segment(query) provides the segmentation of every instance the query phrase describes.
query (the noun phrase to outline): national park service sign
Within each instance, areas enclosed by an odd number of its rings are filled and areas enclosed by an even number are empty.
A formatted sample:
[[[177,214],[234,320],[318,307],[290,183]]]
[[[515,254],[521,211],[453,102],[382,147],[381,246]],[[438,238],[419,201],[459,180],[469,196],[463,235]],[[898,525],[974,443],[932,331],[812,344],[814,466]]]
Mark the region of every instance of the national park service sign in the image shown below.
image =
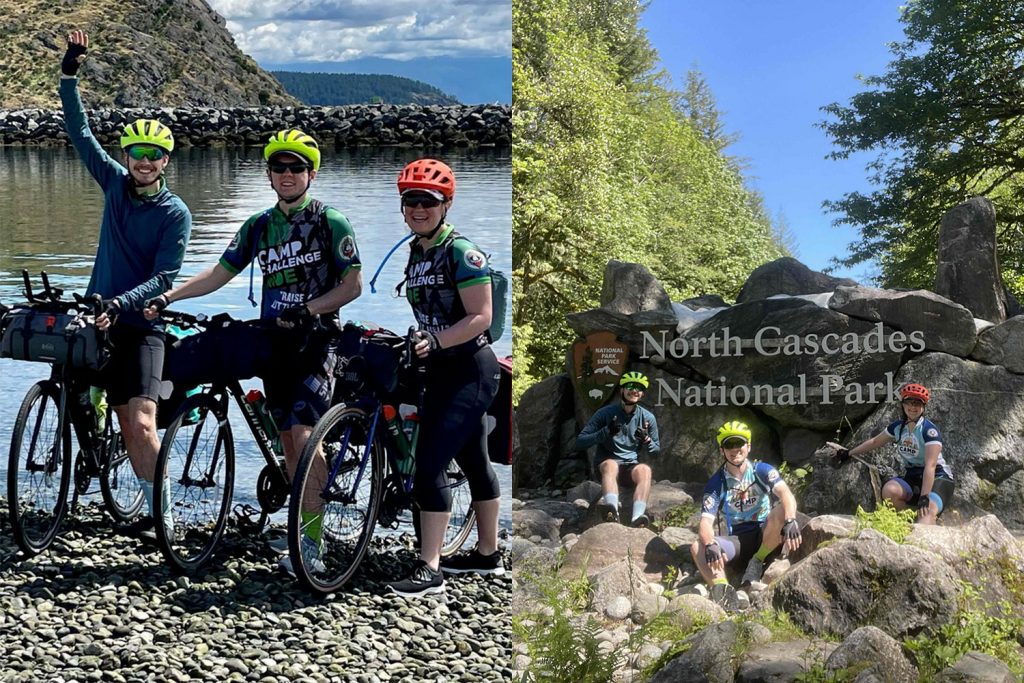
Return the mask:
[[[629,352],[628,346],[616,338],[614,332],[600,331],[589,334],[585,340],[576,342],[573,347],[574,383],[578,394],[584,401],[591,412],[596,411],[615,391],[618,385],[619,379],[624,372]]]

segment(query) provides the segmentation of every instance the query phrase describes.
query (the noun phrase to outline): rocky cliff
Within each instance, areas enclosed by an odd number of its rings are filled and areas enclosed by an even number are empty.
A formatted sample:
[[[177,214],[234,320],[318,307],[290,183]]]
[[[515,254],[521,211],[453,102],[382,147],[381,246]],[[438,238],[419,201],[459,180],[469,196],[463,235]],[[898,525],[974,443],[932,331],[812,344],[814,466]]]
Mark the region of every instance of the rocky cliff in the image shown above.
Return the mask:
[[[56,88],[67,33],[76,27],[88,32],[90,41],[90,53],[81,71],[83,97],[89,107],[190,106],[222,107],[297,104],[276,79],[238,49],[225,26],[225,20],[201,0],[0,0],[0,108],[40,107],[58,108]]]

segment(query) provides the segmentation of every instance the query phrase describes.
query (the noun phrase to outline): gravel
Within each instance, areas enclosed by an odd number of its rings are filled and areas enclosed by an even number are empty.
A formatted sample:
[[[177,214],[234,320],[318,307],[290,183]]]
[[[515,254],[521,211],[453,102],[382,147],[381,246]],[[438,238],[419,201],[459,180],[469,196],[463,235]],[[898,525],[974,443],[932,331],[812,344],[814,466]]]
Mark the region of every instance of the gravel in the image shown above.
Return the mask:
[[[355,577],[341,591],[322,600],[311,595],[276,567],[277,558],[258,537],[231,526],[212,565],[194,577],[172,573],[157,548],[118,534],[98,505],[86,505],[64,520],[62,531],[48,552],[23,560],[11,535],[6,502],[0,497],[0,650],[3,654],[0,681],[252,681],[289,683],[293,681],[413,682],[486,682],[511,680],[511,575],[449,577],[445,596],[407,600],[391,594],[383,583],[403,577],[415,560],[409,537],[386,539],[373,548]]]

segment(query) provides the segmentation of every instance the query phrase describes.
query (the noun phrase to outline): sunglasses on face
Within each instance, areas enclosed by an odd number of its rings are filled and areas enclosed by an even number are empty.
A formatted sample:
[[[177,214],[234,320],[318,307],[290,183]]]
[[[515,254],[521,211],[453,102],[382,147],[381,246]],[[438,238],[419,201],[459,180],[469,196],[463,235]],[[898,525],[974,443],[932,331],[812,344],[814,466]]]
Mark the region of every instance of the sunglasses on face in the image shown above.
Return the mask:
[[[924,405],[923,401],[916,399],[905,399],[901,402],[905,405],[923,407]]]
[[[166,152],[162,149],[158,147],[137,145],[133,145],[126,150],[129,157],[135,160],[140,160],[147,159],[153,161],[160,160],[166,156]]]
[[[747,443],[740,439],[726,439],[722,444],[722,448],[729,450],[737,449],[742,447]]]
[[[622,386],[625,390],[632,391],[643,392],[644,388],[642,384],[636,383],[630,383]]]
[[[402,207],[417,208],[415,207],[435,208],[441,205],[443,201],[428,195],[414,195],[410,196],[402,196],[401,201]]]
[[[283,174],[287,171],[289,171],[294,175],[298,175],[306,172],[309,168],[309,166],[301,162],[286,163],[278,162],[274,162],[267,164],[270,171],[277,174]]]

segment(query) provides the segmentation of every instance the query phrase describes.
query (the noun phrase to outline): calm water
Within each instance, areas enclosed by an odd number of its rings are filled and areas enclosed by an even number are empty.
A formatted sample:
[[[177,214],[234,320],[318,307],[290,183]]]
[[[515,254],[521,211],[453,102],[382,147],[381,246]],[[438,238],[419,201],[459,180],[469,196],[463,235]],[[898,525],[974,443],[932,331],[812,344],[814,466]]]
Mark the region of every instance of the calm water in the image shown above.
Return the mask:
[[[84,293],[96,250],[103,203],[102,193],[70,149],[20,149],[0,147],[0,300],[8,304],[21,298],[21,270],[48,272],[52,285]],[[370,320],[400,333],[414,320],[404,299],[394,299],[389,292],[402,277],[405,248],[396,251],[377,281],[378,294],[370,294],[369,280],[391,246],[407,232],[399,212],[395,179],[402,166],[419,155],[413,150],[378,149],[352,152],[325,153],[320,175],[314,180],[312,195],[346,214],[355,230],[363,264],[364,294],[342,310],[342,319]],[[178,283],[215,262],[245,219],[275,202],[258,148],[217,150],[184,150],[176,155],[167,172],[169,187],[186,201],[193,214],[192,236]],[[511,153],[487,151],[445,154],[458,179],[458,193],[448,220],[491,255],[494,267],[511,273]],[[5,482],[11,427],[23,396],[32,383],[47,376],[48,365],[0,360],[0,482]],[[232,418],[237,454],[234,501],[255,504],[255,479],[264,462],[235,407]],[[217,293],[177,304],[174,308],[210,314],[226,310],[238,318],[255,318],[259,313],[247,301],[249,274],[247,269]],[[502,526],[511,529],[511,467],[498,467],[503,493]],[[494,346],[499,357],[511,354],[511,332]],[[260,386],[259,379],[246,382],[246,388]],[[258,298],[261,278],[257,272],[255,286]]]

